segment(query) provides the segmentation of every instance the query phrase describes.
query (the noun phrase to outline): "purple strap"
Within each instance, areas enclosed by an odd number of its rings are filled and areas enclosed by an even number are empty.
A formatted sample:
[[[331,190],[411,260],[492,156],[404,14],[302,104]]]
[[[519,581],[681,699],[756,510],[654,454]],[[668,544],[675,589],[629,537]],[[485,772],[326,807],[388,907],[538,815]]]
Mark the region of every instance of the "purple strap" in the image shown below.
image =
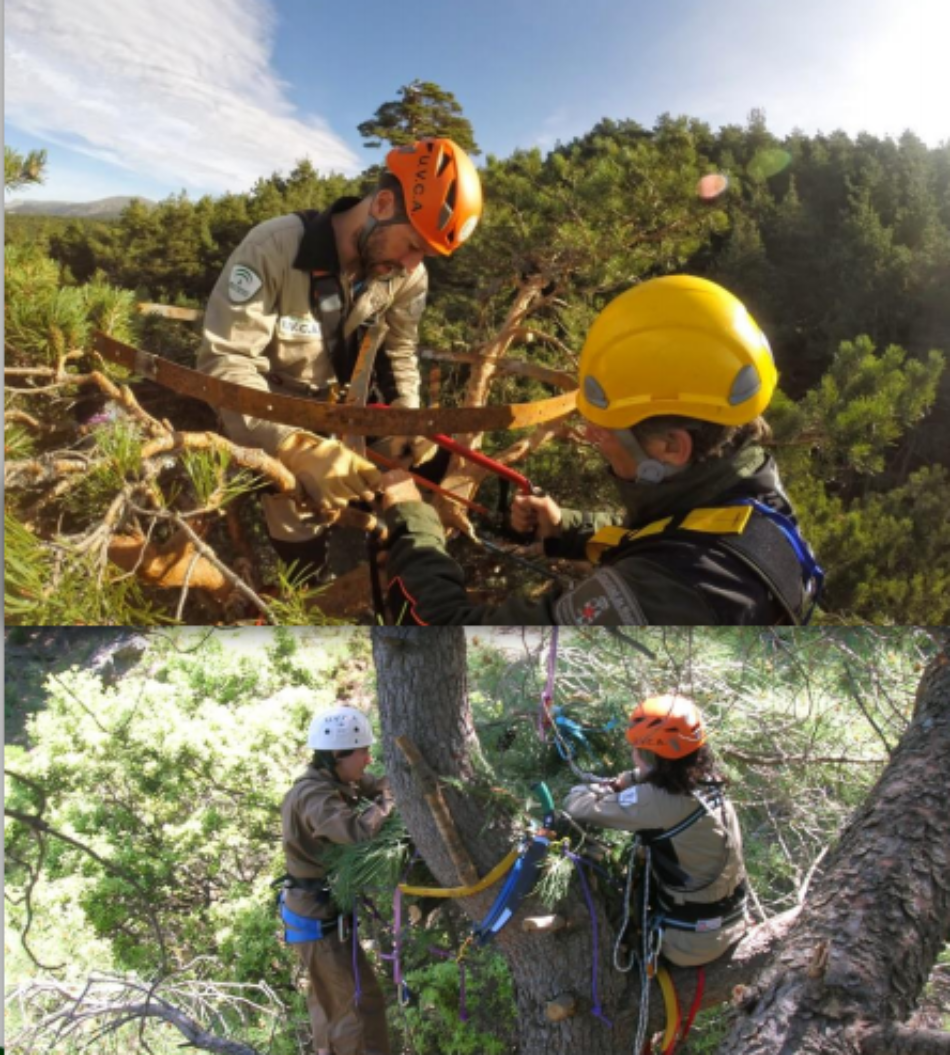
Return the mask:
[[[612,1028],[612,1022],[603,1012],[599,994],[598,979],[599,940],[597,919],[587,879],[584,870],[582,858],[565,848],[564,853],[573,863],[578,874],[591,920],[593,941],[592,978],[592,998],[593,1004],[592,1013],[599,1018],[608,1026]]]
[[[393,931],[393,950],[391,957],[393,964],[393,980],[398,995],[400,993],[402,982],[401,957],[402,939],[402,892],[397,885],[393,899],[394,916]]]
[[[354,1000],[354,1006],[359,1006],[362,994],[362,990],[358,959],[358,951],[359,947],[358,938],[358,910],[355,902],[352,914],[352,963],[355,983]]]
[[[546,723],[548,719],[548,709],[553,700],[555,684],[556,660],[557,652],[558,626],[554,625],[552,629],[552,633],[547,665],[547,680],[541,699],[537,726],[539,739],[543,742],[546,738]]]

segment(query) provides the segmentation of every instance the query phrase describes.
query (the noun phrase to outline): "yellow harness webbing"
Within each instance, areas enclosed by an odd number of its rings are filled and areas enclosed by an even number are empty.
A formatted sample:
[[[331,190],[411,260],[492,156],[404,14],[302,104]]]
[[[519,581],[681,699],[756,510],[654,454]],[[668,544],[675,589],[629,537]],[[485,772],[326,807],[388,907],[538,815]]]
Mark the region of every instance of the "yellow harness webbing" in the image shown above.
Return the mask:
[[[666,1025],[662,1042],[661,1051],[664,1055],[672,1050],[680,1029],[681,1021],[681,1016],[678,998],[672,979],[666,967],[661,965],[657,967],[656,975],[663,997],[666,1016]]]
[[[721,535],[742,535],[754,512],[750,506],[730,506],[718,508],[699,508],[688,513],[677,525],[679,530]],[[593,563],[599,563],[606,552],[628,542],[662,534],[675,523],[675,517],[667,517],[634,530],[617,526],[601,527],[586,543],[586,558]]]
[[[470,886],[451,888],[438,888],[416,887],[403,884],[399,884],[399,890],[405,894],[427,897],[459,898],[473,895],[482,892],[500,879],[511,869],[519,855],[518,850],[513,850],[490,872],[477,883]]]

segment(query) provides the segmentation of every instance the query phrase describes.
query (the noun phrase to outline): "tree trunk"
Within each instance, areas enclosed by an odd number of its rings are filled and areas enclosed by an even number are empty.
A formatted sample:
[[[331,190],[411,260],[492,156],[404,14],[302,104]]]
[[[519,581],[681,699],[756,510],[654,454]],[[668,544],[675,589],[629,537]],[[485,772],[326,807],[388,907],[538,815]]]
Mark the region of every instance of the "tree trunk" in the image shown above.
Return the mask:
[[[811,893],[799,919],[779,953],[743,1000],[743,1015],[719,1050],[721,1055],[863,1055],[886,1051],[935,1051],[932,1034],[921,1034],[915,1045],[906,1031],[892,1027],[908,1017],[950,932],[950,811],[947,806],[950,759],[950,658],[945,650],[929,665],[919,687],[914,718],[874,790],[843,832],[839,845]]]
[[[486,874],[513,846],[517,837],[510,816],[484,773],[467,697],[465,636],[462,628],[374,628],[372,633],[385,759],[393,790],[409,832],[431,871],[444,887],[463,884],[404,754],[394,746],[397,737],[408,737],[441,780],[441,789],[464,846],[481,876]],[[512,922],[500,932],[495,943],[512,971],[518,1014],[521,1055],[557,1055],[580,1052],[584,1055],[630,1055],[637,1023],[638,977],[616,971],[610,962],[614,936],[595,885],[591,883],[599,933],[598,966],[600,1003],[612,1026],[592,1014],[592,930],[585,901],[577,890],[557,911],[569,924],[556,932],[523,932],[520,920],[548,911],[530,898]],[[703,1006],[720,1003],[761,969],[793,920],[794,911],[756,928],[728,955],[707,968]],[[673,968],[672,975],[683,1007],[689,1009],[696,989],[697,971]],[[457,902],[473,921],[483,917],[499,888],[497,884],[490,891]],[[549,1020],[546,1007],[560,998],[574,1002],[575,1014],[559,1021]],[[648,1026],[651,1032],[664,1028],[662,1001],[654,985]]]

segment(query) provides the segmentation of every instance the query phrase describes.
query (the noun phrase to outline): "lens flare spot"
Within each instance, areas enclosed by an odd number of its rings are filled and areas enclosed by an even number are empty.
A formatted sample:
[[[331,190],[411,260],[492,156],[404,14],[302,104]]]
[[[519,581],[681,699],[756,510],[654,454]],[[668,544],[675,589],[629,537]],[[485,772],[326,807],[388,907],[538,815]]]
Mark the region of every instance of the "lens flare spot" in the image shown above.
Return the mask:
[[[713,202],[719,199],[727,190],[729,186],[728,177],[720,173],[711,173],[700,178],[697,184],[696,191],[697,197],[704,202]]]
[[[758,150],[747,166],[747,174],[756,181],[764,181],[781,172],[790,164],[792,159],[790,153],[778,147]]]

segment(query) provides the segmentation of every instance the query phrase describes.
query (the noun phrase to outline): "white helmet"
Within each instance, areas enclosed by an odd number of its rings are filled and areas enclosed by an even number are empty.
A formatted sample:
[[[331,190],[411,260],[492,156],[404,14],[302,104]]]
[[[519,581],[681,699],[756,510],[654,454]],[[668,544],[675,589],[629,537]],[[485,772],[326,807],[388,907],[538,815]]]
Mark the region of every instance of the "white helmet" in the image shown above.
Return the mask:
[[[349,706],[339,706],[316,714],[311,723],[308,736],[308,745],[311,749],[324,751],[351,750],[369,746],[375,742],[369,720],[360,710]]]

